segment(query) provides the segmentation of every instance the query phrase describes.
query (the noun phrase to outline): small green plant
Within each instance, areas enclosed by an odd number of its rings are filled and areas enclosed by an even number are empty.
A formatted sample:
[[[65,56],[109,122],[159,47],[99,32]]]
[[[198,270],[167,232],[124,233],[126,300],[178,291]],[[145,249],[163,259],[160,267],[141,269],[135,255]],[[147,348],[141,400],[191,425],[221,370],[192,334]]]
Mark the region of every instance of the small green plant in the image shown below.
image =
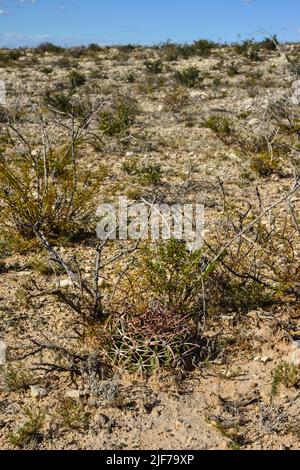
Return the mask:
[[[202,287],[202,276],[200,266],[203,255],[203,249],[192,253],[188,251],[185,243],[179,240],[171,239],[170,241],[160,244],[157,250],[155,249],[146,252],[143,258],[142,269],[150,291],[155,295],[156,299],[169,309],[192,312],[198,305],[199,297]]]
[[[37,254],[29,258],[28,263],[28,268],[33,270],[41,274],[41,275],[48,276],[55,274],[63,273],[63,270],[59,266],[52,264],[48,261],[46,257],[41,254]]]
[[[224,116],[220,115],[211,115],[203,124],[203,126],[212,130],[220,137],[228,137],[231,135],[232,131],[232,125],[230,120]]]
[[[28,389],[34,382],[33,374],[28,370],[18,366],[6,365],[8,366],[2,366],[0,370],[4,383],[8,390],[16,392],[16,391],[20,391]]]
[[[292,388],[298,386],[300,382],[300,368],[292,364],[285,362],[283,362],[277,366],[273,374],[273,379],[271,393],[271,400],[278,395],[280,385],[283,385],[288,388]]]
[[[146,164],[140,165],[138,159],[139,158],[130,158],[123,163],[123,171],[132,176],[138,176],[144,184],[151,184],[155,185],[159,183],[161,179],[162,175],[162,170],[160,164]]]
[[[68,114],[73,112],[73,105],[72,105],[70,96],[66,94],[62,93],[57,93],[51,92],[48,90],[45,94],[44,101],[45,105],[61,112],[64,113]]]
[[[259,44],[252,40],[246,40],[241,43],[236,45],[235,48],[236,52],[241,55],[252,61],[259,61],[260,59],[259,50],[260,52],[261,47]]]
[[[152,61],[148,60],[144,62],[144,64],[148,73],[158,75],[156,74],[161,74],[163,71],[163,64],[161,60]]]
[[[190,67],[181,71],[177,71],[174,76],[175,80],[181,85],[191,88],[195,87],[200,81],[200,72],[198,68],[194,67]]]
[[[236,64],[231,64],[227,69],[227,73],[229,77],[233,77],[239,74],[239,70]]]
[[[148,184],[157,185],[160,181],[162,177],[162,172],[161,165],[157,164],[146,164],[148,165],[143,165],[139,168],[138,173],[139,176],[142,181],[146,184]]]
[[[54,420],[63,431],[83,429],[87,427],[89,416],[89,414],[84,410],[84,406],[76,401],[71,399],[63,399],[58,406],[52,416]]]
[[[266,37],[260,44],[262,48],[268,51],[274,51],[278,49],[279,43],[278,39],[276,35],[275,35],[271,37]]]
[[[49,75],[53,73],[53,68],[49,67],[42,67],[41,70],[42,73],[46,75]]]
[[[104,111],[100,114],[100,121],[99,126],[101,131],[105,134],[111,137],[116,136],[120,136],[124,135],[128,133],[130,127],[134,122],[137,111],[136,103],[133,99],[129,97],[117,96],[113,101],[111,109]]]
[[[124,172],[132,176],[134,175],[138,175],[139,171],[139,159],[136,157],[132,157],[128,159],[123,163],[122,168]]]
[[[8,439],[11,444],[16,447],[20,448],[24,448],[28,447],[31,443],[35,441],[40,442],[42,439],[42,433],[41,433],[45,420],[45,413],[41,410],[30,410],[29,408],[25,408],[24,413],[26,419],[26,422],[13,433],[9,434]]]
[[[260,152],[253,156],[251,160],[251,169],[261,177],[268,177],[275,173],[279,173],[279,160],[276,156],[272,155],[268,152]]]
[[[135,83],[136,81],[136,75],[132,72],[130,72],[127,76],[127,82],[130,83]]]
[[[171,111],[175,113],[177,113],[181,111],[188,103],[189,99],[189,91],[185,88],[181,86],[177,85],[172,89],[168,92],[164,98],[164,106],[166,111]]]
[[[72,90],[78,88],[86,83],[86,79],[84,75],[75,70],[74,70],[70,72],[69,77],[70,85]]]

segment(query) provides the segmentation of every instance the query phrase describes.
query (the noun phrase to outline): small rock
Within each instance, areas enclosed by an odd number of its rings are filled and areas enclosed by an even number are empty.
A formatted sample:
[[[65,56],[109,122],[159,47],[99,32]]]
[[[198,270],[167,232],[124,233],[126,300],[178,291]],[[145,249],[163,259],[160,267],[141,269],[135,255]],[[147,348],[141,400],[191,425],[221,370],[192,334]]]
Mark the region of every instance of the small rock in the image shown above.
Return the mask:
[[[48,393],[46,389],[44,388],[39,387],[35,386],[30,386],[31,394],[32,397],[35,398],[41,398],[47,396]]]
[[[6,362],[7,345],[6,345],[5,341],[1,340],[0,341],[0,365],[4,365]]]
[[[256,362],[260,362],[262,358],[260,357],[262,356],[256,356],[256,358],[255,356],[253,360]]]
[[[32,275],[32,271],[21,271],[17,273],[16,272],[16,277],[27,277]]]
[[[73,389],[75,390],[67,390],[65,394],[65,397],[67,398],[76,399],[74,400],[79,399],[85,396],[87,394],[83,391],[81,390],[77,390]]]
[[[63,288],[73,287],[73,282],[71,280],[67,279],[63,280],[61,280],[57,283],[59,284],[58,287]]]

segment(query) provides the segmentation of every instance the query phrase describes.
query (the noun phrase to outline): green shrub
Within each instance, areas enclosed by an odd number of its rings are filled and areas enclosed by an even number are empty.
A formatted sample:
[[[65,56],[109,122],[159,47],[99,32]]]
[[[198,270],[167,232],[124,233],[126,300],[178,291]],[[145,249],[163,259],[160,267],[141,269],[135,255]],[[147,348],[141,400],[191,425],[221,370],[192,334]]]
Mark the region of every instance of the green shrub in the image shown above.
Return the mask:
[[[227,69],[227,73],[229,77],[233,77],[239,74],[239,72],[238,68],[236,64],[234,64],[230,65]]]
[[[27,421],[13,433],[9,434],[9,440],[12,445],[19,448],[25,448],[29,445],[34,441],[42,441],[42,436],[41,431],[45,421],[45,413],[40,410],[34,411],[27,408],[24,411],[25,416],[27,419]]]
[[[70,86],[72,90],[73,90],[85,84],[86,83],[86,79],[84,75],[75,70],[74,70],[70,72],[69,76]]]
[[[41,54],[49,53],[58,54],[63,52],[64,50],[65,49],[61,47],[54,44],[50,42],[45,42],[40,44],[34,49],[36,53]]]
[[[50,237],[56,238],[62,235],[70,235],[76,231],[82,226],[86,225],[92,211],[90,204],[92,196],[99,183],[96,177],[92,178],[86,171],[74,166],[70,145],[66,145],[55,150],[50,150],[43,155],[42,151],[35,155],[30,154],[18,155],[13,155],[12,158],[0,161],[0,197],[2,201],[1,210],[1,220],[6,229],[26,239],[34,238],[34,228],[37,223]],[[74,153],[78,152],[75,144]]]
[[[175,86],[165,95],[164,100],[164,107],[166,111],[171,111],[175,113],[181,112],[183,108],[188,104],[189,98],[189,91],[182,87],[178,85],[176,86]]]
[[[7,52],[1,51],[0,52],[0,67],[4,67],[12,65],[14,65],[22,55],[22,54],[21,50],[15,49],[14,50],[6,51]]]
[[[300,383],[300,367],[284,362],[283,362],[277,366],[273,374],[273,378],[271,394],[271,400],[278,395],[279,389],[281,384],[288,388],[297,387]]]
[[[151,184],[155,185],[159,183],[161,179],[162,175],[162,170],[160,164],[147,164],[139,165],[137,158],[132,158],[123,163],[123,170],[128,174],[134,176],[138,176],[141,181],[145,184]]]
[[[170,241],[160,244],[157,250],[155,249],[145,252],[142,265],[142,269],[150,290],[158,301],[168,309],[177,311],[194,312],[197,307],[202,288],[202,276],[200,267],[203,256],[203,249],[192,253],[188,251],[184,242],[172,238]]]
[[[34,383],[33,374],[29,371],[23,368],[18,366],[14,367],[10,365],[5,366],[1,367],[1,373],[4,382],[9,391],[15,392],[17,391],[29,389],[27,388]]]
[[[232,125],[230,120],[224,116],[220,115],[211,115],[203,124],[203,126],[212,130],[220,137],[227,137],[231,135],[232,131]]]
[[[256,172],[259,176],[263,177],[267,177],[270,176],[275,173],[279,172],[279,162],[278,158],[275,157],[277,156],[273,156],[268,152],[260,152],[253,156],[251,160],[251,169]]]
[[[148,165],[143,165],[139,168],[138,173],[139,176],[142,181],[146,184],[150,184],[155,185],[159,184],[160,181],[162,176],[162,172],[161,165],[157,164],[146,164]]]
[[[155,74],[159,74],[163,72],[163,64],[161,60],[152,61],[148,60],[144,62],[144,64],[148,73]]]
[[[208,40],[202,39],[203,40],[198,40],[193,43],[194,54],[199,56],[202,57],[207,57],[211,54],[212,50],[219,46],[214,42]]]
[[[101,131],[105,134],[111,137],[114,136],[120,136],[125,135],[128,133],[130,126],[134,123],[137,112],[136,101],[130,97],[116,96],[112,104],[111,109],[109,109],[100,113],[100,121],[99,126]]]
[[[186,69],[181,71],[177,71],[174,76],[175,80],[181,85],[189,87],[194,87],[199,83],[200,79],[200,72],[198,68],[194,67],[190,67]]]
[[[58,425],[63,431],[76,430],[86,428],[88,424],[89,415],[85,412],[84,407],[81,403],[76,402],[75,400],[70,399],[66,399],[61,402],[52,415],[55,421]]]
[[[44,103],[48,108],[49,106],[59,111],[68,114],[73,113],[74,108],[69,95],[62,93],[58,93],[47,91],[46,92],[44,99]]]
[[[279,42],[276,35],[275,35],[271,37],[266,37],[260,44],[262,48],[269,51],[276,51],[279,44]]]

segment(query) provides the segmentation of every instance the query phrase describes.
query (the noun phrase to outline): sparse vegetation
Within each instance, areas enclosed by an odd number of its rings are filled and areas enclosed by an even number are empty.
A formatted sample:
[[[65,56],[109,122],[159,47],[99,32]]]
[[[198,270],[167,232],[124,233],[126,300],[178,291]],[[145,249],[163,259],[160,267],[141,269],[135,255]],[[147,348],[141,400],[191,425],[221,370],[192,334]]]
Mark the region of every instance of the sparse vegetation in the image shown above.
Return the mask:
[[[40,410],[31,410],[25,407],[24,414],[27,419],[25,423],[21,426],[13,433],[9,434],[8,438],[11,444],[15,447],[19,448],[24,449],[33,443],[38,444],[42,439],[42,435],[41,431],[44,424],[45,416],[44,412]]]
[[[198,68],[194,67],[190,67],[186,69],[181,71],[177,71],[174,76],[175,80],[181,85],[186,86],[190,88],[192,88],[196,86],[196,84],[200,83],[200,72]]]
[[[300,118],[297,90],[299,44],[280,44],[275,36],[259,41],[247,40],[237,44],[219,44],[201,39],[190,44],[166,43],[151,47],[133,45],[60,47],[47,42],[33,49],[0,50],[0,66],[6,82],[7,100],[0,108],[0,358],[3,363],[0,372],[1,401],[0,440],[4,447],[21,449],[90,446],[121,448],[133,446],[131,432],[141,415],[152,414],[149,420],[140,419],[140,433],[134,435],[134,445],[164,446],[171,428],[176,438],[190,432],[192,445],[203,445],[198,435],[211,435],[217,446],[234,450],[281,445],[283,441],[295,447],[299,425],[296,393],[299,388],[299,367],[293,365],[287,335],[295,342],[299,337],[299,263]],[[191,244],[167,234],[166,239],[147,239],[142,221],[133,215],[140,210],[148,220],[162,208],[176,208],[180,204],[205,204],[205,227],[202,248],[194,250]],[[140,229],[140,238],[128,240],[113,208],[119,208],[119,196],[128,197],[128,228]],[[107,240],[99,240],[95,233],[98,222],[107,222]],[[97,206],[106,203],[111,220],[99,214]],[[160,223],[175,226],[166,210]],[[153,422],[158,435],[151,441]],[[115,216],[116,230],[108,231]],[[206,426],[214,426],[218,432],[210,433]]]

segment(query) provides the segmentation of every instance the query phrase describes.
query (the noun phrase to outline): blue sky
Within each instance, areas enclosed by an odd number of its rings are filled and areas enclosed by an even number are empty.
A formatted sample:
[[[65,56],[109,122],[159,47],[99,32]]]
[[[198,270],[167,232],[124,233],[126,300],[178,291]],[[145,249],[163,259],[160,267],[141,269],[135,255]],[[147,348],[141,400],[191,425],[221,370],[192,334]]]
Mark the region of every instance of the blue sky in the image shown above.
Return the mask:
[[[263,31],[278,35],[281,40],[300,41],[300,0],[81,0],[0,0],[0,47],[6,46],[10,47],[30,45],[35,45],[41,42],[49,41],[66,46],[96,42],[100,44],[133,43],[141,43],[152,44],[170,40],[178,42],[187,42],[201,38],[226,41],[236,41],[240,38],[264,37]]]

